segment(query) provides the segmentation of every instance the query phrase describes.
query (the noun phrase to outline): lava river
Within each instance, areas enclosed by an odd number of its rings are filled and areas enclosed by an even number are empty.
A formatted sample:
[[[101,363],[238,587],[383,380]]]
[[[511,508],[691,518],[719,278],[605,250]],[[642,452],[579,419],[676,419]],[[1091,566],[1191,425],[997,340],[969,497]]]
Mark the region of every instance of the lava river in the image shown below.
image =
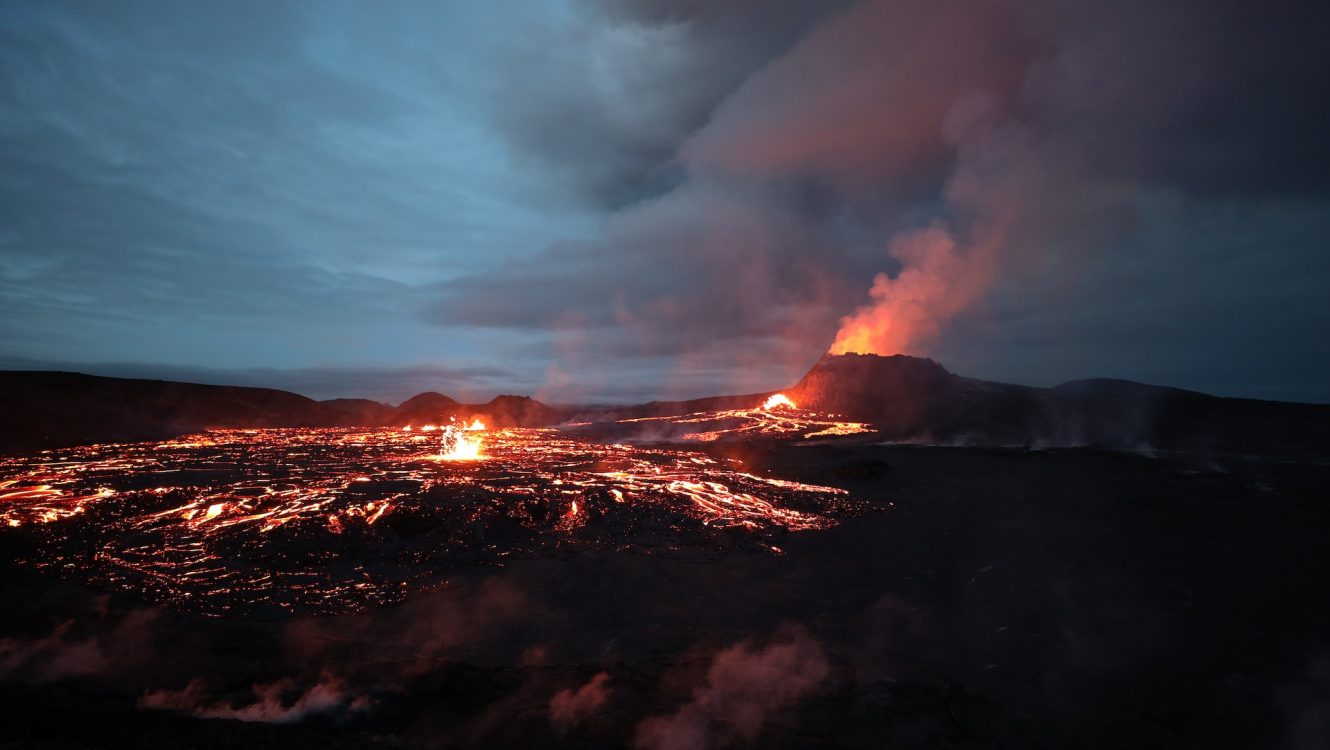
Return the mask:
[[[833,526],[836,517],[861,508],[844,490],[754,475],[737,462],[690,450],[597,443],[554,430],[526,429],[483,430],[478,423],[467,428],[423,429],[322,428],[212,431],[165,442],[97,445],[0,458],[0,533],[25,537],[25,561],[45,570],[98,585],[139,592],[152,601],[216,615],[239,615],[250,612],[339,612],[402,599],[411,590],[441,586],[454,571],[577,548],[661,554],[749,549],[776,555],[783,534]]]

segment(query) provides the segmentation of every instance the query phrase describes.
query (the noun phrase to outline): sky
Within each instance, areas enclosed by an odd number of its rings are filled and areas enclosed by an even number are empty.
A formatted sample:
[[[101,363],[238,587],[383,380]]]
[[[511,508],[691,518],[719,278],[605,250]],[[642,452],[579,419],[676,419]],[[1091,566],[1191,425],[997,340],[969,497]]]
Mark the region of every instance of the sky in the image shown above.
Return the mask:
[[[315,397],[368,397],[395,403],[426,389],[470,400],[517,392],[556,402],[621,402],[772,390],[791,384],[827,350],[928,355],[962,375],[1042,386],[1085,377],[1120,377],[1232,396],[1330,402],[1330,58],[1330,10],[1297,2],[985,0],[494,0],[490,2],[8,2],[0,4],[0,366],[288,388]]]

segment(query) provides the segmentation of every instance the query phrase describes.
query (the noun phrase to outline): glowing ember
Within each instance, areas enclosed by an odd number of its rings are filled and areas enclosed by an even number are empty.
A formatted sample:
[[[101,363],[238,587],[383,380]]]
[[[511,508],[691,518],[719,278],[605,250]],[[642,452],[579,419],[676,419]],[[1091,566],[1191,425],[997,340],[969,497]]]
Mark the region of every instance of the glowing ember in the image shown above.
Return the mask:
[[[770,411],[779,408],[786,408],[793,409],[797,408],[791,400],[783,394],[778,393],[769,397],[764,403],[762,407],[763,410]]]
[[[556,430],[485,430],[483,457],[478,432],[448,425],[443,433],[464,439],[483,460],[440,461],[434,435],[400,428],[221,430],[165,442],[91,446],[0,458],[0,531],[26,539],[20,561],[103,585],[137,591],[152,600],[219,615],[274,608],[290,611],[335,612],[402,599],[409,591],[439,585],[459,569],[500,565],[511,559],[547,555],[566,547],[663,554],[689,547],[709,552],[740,548],[767,554],[786,533],[832,526],[835,517],[864,509],[843,490],[765,477],[747,471],[736,461],[687,450],[589,442]]]

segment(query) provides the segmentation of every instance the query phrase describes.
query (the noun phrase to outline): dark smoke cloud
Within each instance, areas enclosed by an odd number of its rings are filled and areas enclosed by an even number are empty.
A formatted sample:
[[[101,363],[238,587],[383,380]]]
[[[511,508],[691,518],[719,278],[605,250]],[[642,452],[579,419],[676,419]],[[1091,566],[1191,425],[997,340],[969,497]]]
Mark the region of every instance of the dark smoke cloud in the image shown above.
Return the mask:
[[[530,42],[509,59],[494,93],[496,121],[520,155],[557,174],[579,199],[610,208],[621,208],[672,189],[682,177],[676,159],[677,145],[704,124],[714,108],[760,66],[783,51],[818,20],[849,4],[841,0],[802,0],[707,2],[574,0],[574,22],[558,30],[539,28],[529,35]]]
[[[553,247],[516,272],[478,274],[440,286],[428,319],[497,329],[545,331],[557,341],[549,352],[563,372],[585,374],[627,354],[684,363],[715,358],[760,377],[800,370],[831,343],[839,317],[870,301],[860,323],[909,327],[868,345],[956,358],[971,371],[1037,381],[1058,375],[1112,374],[1173,381],[1202,387],[1239,380],[1243,361],[1223,363],[1234,344],[1263,347],[1249,358],[1294,360],[1309,374],[1330,368],[1324,351],[1305,357],[1306,342],[1329,315],[1324,305],[1288,306],[1277,301],[1315,296],[1314,284],[1290,268],[1324,271],[1311,231],[1270,247],[1252,233],[1283,226],[1270,213],[1303,210],[1302,226],[1325,227],[1330,168],[1315,158],[1330,112],[1316,88],[1330,70],[1316,35],[1327,13],[1289,3],[1068,3],[1004,0],[967,3],[866,0],[813,12],[813,4],[607,3],[610,34],[638,35],[670,54],[622,52],[622,61],[647,61],[623,74],[606,109],[527,98],[505,121],[549,136],[518,140],[523,147],[576,173],[569,184],[619,196],[602,240]],[[1206,323],[1216,300],[1234,292],[1253,305],[1242,331]],[[1216,367],[1190,369],[1156,355],[1177,330]],[[1328,396],[1306,374],[1267,386],[1313,398]],[[1075,330],[1064,316],[1082,301],[1126,308],[1088,312]],[[1253,295],[1243,265],[1263,267],[1271,296]],[[1222,220],[1248,227],[1245,240],[1224,242],[1215,223]],[[719,39],[743,47],[757,35],[753,53],[727,56]],[[609,155],[618,175],[607,182],[595,154]],[[672,177],[645,193],[639,186],[667,167]],[[1206,281],[1191,287],[1167,276],[1200,272]],[[652,145],[598,127],[614,121]],[[1258,334],[1273,328],[1291,332],[1276,345]],[[1025,310],[1017,324],[999,325],[1014,304]],[[542,77],[578,68],[552,64]],[[735,382],[735,390],[771,384]]]

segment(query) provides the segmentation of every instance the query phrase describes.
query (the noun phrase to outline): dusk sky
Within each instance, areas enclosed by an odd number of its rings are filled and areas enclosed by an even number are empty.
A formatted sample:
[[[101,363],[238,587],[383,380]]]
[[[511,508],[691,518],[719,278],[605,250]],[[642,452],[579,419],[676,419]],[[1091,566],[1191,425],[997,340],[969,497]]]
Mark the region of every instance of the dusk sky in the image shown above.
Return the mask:
[[[7,2],[0,6],[0,369],[52,369],[285,388],[316,397],[360,396],[395,402],[427,389],[470,400],[518,392],[557,402],[624,401],[762,391],[791,384],[834,343],[930,356],[962,375],[1041,386],[1084,377],[1120,377],[1235,396],[1330,402],[1330,62],[1327,6],[1308,3],[829,0],[496,0],[492,2]]]

